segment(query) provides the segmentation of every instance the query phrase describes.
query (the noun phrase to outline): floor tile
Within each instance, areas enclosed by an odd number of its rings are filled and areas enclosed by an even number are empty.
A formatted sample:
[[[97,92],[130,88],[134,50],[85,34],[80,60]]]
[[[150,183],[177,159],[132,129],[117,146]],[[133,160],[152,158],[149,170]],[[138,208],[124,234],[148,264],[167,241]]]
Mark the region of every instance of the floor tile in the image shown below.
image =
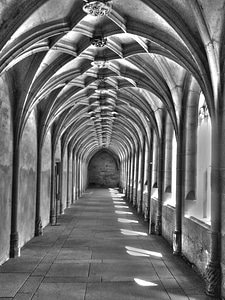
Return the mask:
[[[0,273],[0,297],[14,297],[17,292],[23,285],[29,276],[29,274],[27,273]]]
[[[86,288],[86,284],[74,283],[42,283],[39,288],[35,294],[32,300],[71,300],[84,300],[84,297]]]
[[[89,264],[74,264],[76,263],[71,264],[68,260],[68,263],[54,263],[49,270],[46,276],[51,277],[87,277],[88,275],[89,268]]]
[[[161,286],[156,285],[151,287],[143,287],[138,285],[134,282],[104,282],[106,283],[94,284],[88,284],[86,294],[85,300],[96,300],[103,299],[105,300],[109,299],[130,300],[154,300],[158,299],[163,300],[168,300],[170,299]]]

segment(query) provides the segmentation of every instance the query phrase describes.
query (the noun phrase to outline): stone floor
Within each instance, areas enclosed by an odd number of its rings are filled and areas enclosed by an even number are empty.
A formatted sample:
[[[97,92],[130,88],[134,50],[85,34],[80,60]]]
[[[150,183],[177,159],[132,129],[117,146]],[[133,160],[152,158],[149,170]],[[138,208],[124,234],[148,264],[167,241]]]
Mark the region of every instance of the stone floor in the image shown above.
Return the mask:
[[[0,267],[0,299],[26,300],[30,299],[41,300],[105,300],[126,300],[159,299],[184,300],[213,299],[205,295],[203,282],[181,258],[173,256],[170,247],[161,237],[153,235],[147,235],[147,227],[138,218],[115,190],[88,189],[78,201],[65,211],[65,214],[59,217],[59,225],[45,227],[43,236],[32,239],[22,250],[19,258],[9,260]]]

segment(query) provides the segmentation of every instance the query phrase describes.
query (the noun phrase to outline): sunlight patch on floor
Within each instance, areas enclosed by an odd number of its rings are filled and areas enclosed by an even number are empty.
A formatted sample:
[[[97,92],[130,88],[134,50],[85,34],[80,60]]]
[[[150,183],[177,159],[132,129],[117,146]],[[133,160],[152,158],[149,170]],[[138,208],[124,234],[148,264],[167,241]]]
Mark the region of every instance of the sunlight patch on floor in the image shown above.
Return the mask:
[[[118,222],[123,223],[137,223],[135,224],[140,223],[136,220],[133,220],[127,219],[118,218]]]
[[[137,284],[141,286],[145,287],[149,286],[147,287],[152,286],[150,287],[159,286],[157,284],[144,280],[138,278],[134,278],[134,280]]]
[[[128,254],[133,253],[130,255],[135,255],[136,252],[136,256],[141,256],[141,254],[142,254],[149,257],[152,256],[158,257],[162,258],[163,257],[161,253],[147,250],[142,249],[133,247],[126,246],[125,248],[127,249],[127,253],[129,251],[130,253]]]
[[[136,231],[124,229],[121,229],[121,233],[125,235],[137,236],[141,235],[139,236],[147,236],[147,233]]]
[[[133,213],[132,212],[120,211],[115,211],[116,214],[120,214],[127,215],[125,214],[129,215],[132,215]]]

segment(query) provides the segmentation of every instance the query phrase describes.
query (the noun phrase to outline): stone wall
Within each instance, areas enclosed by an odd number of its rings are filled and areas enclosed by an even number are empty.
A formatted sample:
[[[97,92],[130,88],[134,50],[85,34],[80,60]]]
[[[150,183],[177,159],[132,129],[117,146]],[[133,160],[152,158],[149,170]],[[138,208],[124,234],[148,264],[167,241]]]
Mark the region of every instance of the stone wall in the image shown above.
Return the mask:
[[[205,269],[210,256],[210,227],[204,223],[192,217],[190,218],[183,218],[182,231],[182,252],[184,255],[202,275],[205,273]]]
[[[193,217],[187,218],[183,216],[182,223],[182,254],[193,266],[193,268],[203,276],[204,276],[206,266],[209,260],[210,254],[210,226],[199,220]],[[172,247],[173,239],[173,234],[175,227],[175,208],[169,205],[164,205],[162,211],[162,235],[169,243]],[[157,198],[152,198],[151,211],[151,221],[154,228],[156,222],[157,210],[157,205],[158,203]]]
[[[9,252],[10,237],[11,219],[11,203],[12,181],[12,134],[11,111],[8,90],[7,90],[4,77],[0,77],[0,264],[4,262],[8,258]]]
[[[175,208],[169,205],[165,205],[167,206],[163,206],[162,213],[162,234],[165,239],[172,245],[173,243],[173,234],[175,227]]]
[[[115,187],[119,185],[120,179],[120,172],[117,167],[116,162],[113,156],[111,156],[108,152],[104,151],[100,151],[102,152],[96,154],[92,159],[90,163],[88,168],[89,180],[89,185],[99,187]]]

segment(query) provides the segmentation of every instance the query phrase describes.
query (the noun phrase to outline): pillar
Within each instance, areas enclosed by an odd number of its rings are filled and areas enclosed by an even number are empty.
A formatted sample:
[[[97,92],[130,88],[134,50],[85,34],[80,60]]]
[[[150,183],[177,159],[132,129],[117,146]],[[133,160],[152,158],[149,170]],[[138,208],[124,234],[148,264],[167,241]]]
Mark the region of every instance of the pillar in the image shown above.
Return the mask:
[[[135,159],[135,172],[134,189],[133,206],[136,207],[137,203],[137,197],[138,189],[139,173],[139,145],[137,147]]]
[[[211,206],[211,248],[210,259],[207,266],[206,271],[206,290],[207,294],[213,297],[219,297],[221,293],[221,215],[225,215],[222,211],[222,206],[225,200],[225,189],[223,179],[225,175],[225,166],[224,149],[225,141],[224,132],[223,128],[225,128],[224,120],[221,119],[217,120],[213,120],[212,125],[212,157],[211,194],[212,201]]]
[[[65,207],[64,208],[63,197],[63,188],[64,172],[64,156],[65,154],[61,146],[61,156],[60,173],[59,183],[60,195],[60,213],[61,215],[64,211]]]
[[[148,183],[149,175],[148,177],[149,169],[149,154],[150,156],[149,150],[149,146],[146,140],[145,162],[144,163],[144,177],[143,194],[143,206],[144,220],[147,221],[148,219],[149,206],[148,205]]]
[[[165,138],[161,137],[158,150],[158,180],[157,178],[158,186],[158,201],[157,212],[155,228],[155,232],[156,234],[161,235],[162,231],[162,211],[163,193],[163,171],[164,153],[164,139]]]
[[[152,230],[151,212],[151,200],[152,182],[152,174],[153,156],[153,137],[154,137],[153,133],[153,129],[151,129],[150,142],[148,154],[148,178],[148,196],[147,201],[148,205],[148,209],[149,227],[149,234],[153,233]]]
[[[186,138],[185,153],[185,195],[186,205],[190,204],[189,201],[196,200],[196,170],[197,160],[196,162],[197,156],[197,137],[198,117],[198,113],[199,93],[200,95],[199,87],[193,78],[190,88],[187,99],[186,114],[186,127],[185,134]],[[186,206],[185,209],[189,209]]]
[[[54,146],[52,146],[52,151],[51,168],[51,192],[50,209],[50,223],[51,225],[55,225],[56,223],[56,203],[55,203],[56,201],[55,196],[56,198],[55,187],[55,155]]]
[[[71,190],[72,200],[71,198],[71,203],[74,203],[75,201],[75,193],[74,189],[75,175],[75,154],[73,150],[72,155],[72,179]]]
[[[67,205],[65,206],[70,207],[71,202],[70,195],[70,163],[71,153],[68,147],[67,150]]]
[[[140,197],[138,205],[138,213],[142,213],[143,200],[144,186],[144,181],[145,167],[146,145],[146,141],[144,136],[143,139],[143,148],[141,154],[140,170],[139,173],[140,179],[139,177],[140,185]]]
[[[164,177],[164,192],[167,193],[171,193],[172,191],[172,148],[173,127],[169,114],[167,113],[166,127],[165,130],[165,158]]]
[[[134,192],[135,178],[135,153],[133,148],[132,155],[131,154],[132,158],[132,168],[131,172],[132,172],[131,180],[132,178],[131,183],[131,200],[129,200],[133,203],[134,196]]]
[[[158,186],[158,144],[157,140],[156,135],[154,135],[153,142],[153,157],[152,174],[152,182],[153,188],[157,188]]]
[[[158,200],[157,213],[156,220],[155,233],[159,235],[161,235],[162,231],[162,205],[163,201],[164,185],[164,175],[163,177],[164,171],[164,161],[165,155],[164,157],[165,143],[165,125],[166,127],[165,121],[165,117],[162,112],[162,127],[161,136],[159,141],[158,154],[158,180],[157,178],[158,186]]]
[[[16,144],[13,149],[13,170],[12,191],[12,197],[11,218],[11,224],[10,245],[10,255],[9,253],[10,258],[14,258],[18,256],[19,256],[19,248],[18,246],[19,242],[18,225],[17,221],[18,215],[18,210],[19,190],[19,182],[20,154],[20,145]]]
[[[43,233],[42,222],[40,213],[41,205],[41,188],[42,170],[42,148],[40,142],[38,143],[37,156],[37,182],[36,201],[36,207],[35,226],[35,236],[39,236],[44,234]]]

